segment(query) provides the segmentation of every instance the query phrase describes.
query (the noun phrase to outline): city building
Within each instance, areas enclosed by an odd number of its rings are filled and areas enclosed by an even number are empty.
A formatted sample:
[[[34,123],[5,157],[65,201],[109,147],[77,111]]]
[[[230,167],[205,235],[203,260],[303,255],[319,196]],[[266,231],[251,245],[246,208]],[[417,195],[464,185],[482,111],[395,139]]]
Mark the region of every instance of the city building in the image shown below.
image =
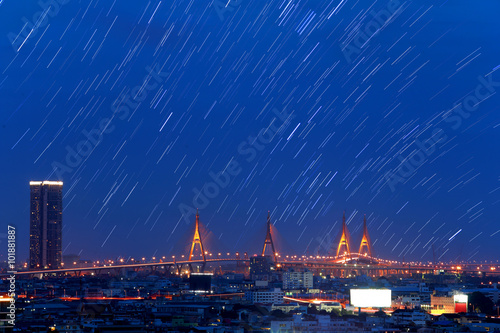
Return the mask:
[[[189,279],[190,290],[192,291],[205,292],[210,292],[211,288],[211,281],[213,274],[211,273],[191,273]]]
[[[246,299],[254,303],[267,304],[279,304],[283,303],[284,292],[279,288],[273,288],[275,289],[263,290],[258,290],[248,291],[245,293]]]
[[[455,304],[454,299],[452,296],[444,295],[431,295],[431,314],[436,315],[438,315],[446,313],[455,313]]]
[[[30,181],[30,238],[29,269],[60,268],[62,261],[62,192],[63,182],[57,181]]]
[[[276,310],[280,310],[285,313],[287,313],[294,310],[299,308],[300,306],[296,303],[283,303],[279,304],[272,304],[271,309],[272,311]]]
[[[431,314],[435,315],[439,315],[448,313],[451,314],[456,313],[467,312],[468,296],[460,292],[455,291],[452,295],[448,294],[449,295],[431,295],[431,303],[430,310]]]
[[[283,274],[283,289],[287,290],[290,289],[313,288],[313,273],[309,271],[299,272],[290,271]]]
[[[270,330],[273,333],[282,333],[305,332],[327,332],[331,333],[344,332],[363,332],[364,330],[361,323],[353,321],[340,319],[333,319],[327,315],[317,315],[312,318],[307,319],[300,315],[294,315],[292,319],[288,320],[275,320],[271,321]]]
[[[272,257],[268,256],[255,256],[250,258],[250,272],[252,279],[257,280],[268,280],[270,275],[274,269],[273,260],[272,262]]]
[[[426,322],[431,320],[431,316],[426,312],[420,309],[398,309],[393,312],[391,317],[394,324],[397,325],[407,326],[412,325],[421,326],[425,326]]]
[[[337,302],[321,302],[319,308],[319,310],[324,310],[328,312],[336,311],[340,311],[342,310],[342,306],[341,303]]]
[[[10,298],[7,294],[0,294],[0,332],[6,332],[12,330],[12,327],[15,322],[15,299]]]

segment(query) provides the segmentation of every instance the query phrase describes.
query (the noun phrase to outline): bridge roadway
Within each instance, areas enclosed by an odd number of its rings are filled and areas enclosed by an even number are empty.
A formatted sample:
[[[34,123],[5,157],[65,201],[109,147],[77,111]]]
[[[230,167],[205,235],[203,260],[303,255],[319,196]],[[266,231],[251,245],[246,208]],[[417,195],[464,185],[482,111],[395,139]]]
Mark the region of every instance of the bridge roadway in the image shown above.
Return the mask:
[[[295,268],[306,268],[310,270],[367,271],[379,272],[383,274],[403,274],[431,272],[439,270],[468,273],[476,273],[480,272],[495,275],[500,274],[500,264],[486,264],[466,263],[458,265],[447,264],[427,265],[421,264],[403,263],[364,256],[353,256],[349,259],[345,258],[319,257],[300,258],[287,256],[290,258],[281,258],[276,262],[278,269]],[[18,276],[58,273],[69,273],[73,272],[77,274],[84,272],[113,271],[111,270],[149,268],[154,269],[158,267],[177,268],[179,273],[184,266],[199,265],[204,266],[211,263],[238,262],[249,264],[250,258],[233,258],[218,258],[202,260],[186,260],[178,261],[141,263],[69,268],[39,270],[21,271],[14,273]]]
[[[200,260],[194,260],[190,261],[186,260],[182,261],[160,262],[130,264],[111,265],[103,266],[79,267],[69,268],[37,270],[21,271],[16,272],[15,275],[21,276],[23,275],[46,274],[54,273],[77,272],[105,270],[130,269],[135,269],[149,267],[157,267],[170,266],[181,267],[185,265],[199,265],[208,264],[214,262],[242,262],[249,261],[248,259],[226,258],[220,258],[216,259],[207,259],[206,261]]]

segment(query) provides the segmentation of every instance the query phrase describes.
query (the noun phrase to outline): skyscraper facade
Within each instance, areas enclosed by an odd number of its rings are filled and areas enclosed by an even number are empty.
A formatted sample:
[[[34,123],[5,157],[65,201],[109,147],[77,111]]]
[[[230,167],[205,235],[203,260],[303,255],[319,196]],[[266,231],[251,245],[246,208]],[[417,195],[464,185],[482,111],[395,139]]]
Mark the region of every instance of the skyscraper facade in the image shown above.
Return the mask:
[[[30,181],[30,242],[29,265],[30,269],[60,268],[62,260],[62,190],[63,182],[57,181]]]

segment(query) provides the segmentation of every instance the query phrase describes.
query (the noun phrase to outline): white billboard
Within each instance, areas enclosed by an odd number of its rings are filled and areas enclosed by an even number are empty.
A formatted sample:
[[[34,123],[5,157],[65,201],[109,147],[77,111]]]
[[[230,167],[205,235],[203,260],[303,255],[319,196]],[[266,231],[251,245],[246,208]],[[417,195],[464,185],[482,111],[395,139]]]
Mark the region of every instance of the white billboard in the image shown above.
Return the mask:
[[[391,289],[350,289],[350,302],[352,306],[357,307],[378,307],[383,308],[391,306]]]
[[[457,294],[455,295],[454,296],[454,302],[457,303],[468,303],[468,295],[464,294]]]

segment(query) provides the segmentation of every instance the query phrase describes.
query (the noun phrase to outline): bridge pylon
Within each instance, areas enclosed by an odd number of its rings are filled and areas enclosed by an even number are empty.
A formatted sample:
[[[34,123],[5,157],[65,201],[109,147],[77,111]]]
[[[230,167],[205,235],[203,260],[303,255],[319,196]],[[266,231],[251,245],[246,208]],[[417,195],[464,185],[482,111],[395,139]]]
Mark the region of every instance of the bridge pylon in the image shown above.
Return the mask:
[[[198,244],[203,258],[203,261],[206,261],[206,259],[202,241],[199,230],[199,214],[197,209],[195,225],[195,230],[193,238],[190,252],[188,261],[192,261],[195,245]]]
[[[266,249],[269,245],[270,246],[272,250],[272,256],[275,263],[277,260],[277,258],[275,249],[272,237],[271,231],[271,227],[270,212],[268,212],[267,223],[267,228],[265,241],[263,246],[262,255],[263,256],[265,256]]]
[[[350,241],[350,235],[346,225],[345,218],[345,210],[343,214],[342,230],[342,234],[337,248],[337,252],[336,256],[339,257],[340,255],[344,255],[349,258],[351,258]]]
[[[361,255],[365,254],[365,253],[371,257],[372,257],[372,248],[370,238],[368,232],[366,221],[366,215],[364,215],[363,228],[363,234],[359,249],[359,254]],[[366,252],[363,252],[364,248],[366,248]]]

